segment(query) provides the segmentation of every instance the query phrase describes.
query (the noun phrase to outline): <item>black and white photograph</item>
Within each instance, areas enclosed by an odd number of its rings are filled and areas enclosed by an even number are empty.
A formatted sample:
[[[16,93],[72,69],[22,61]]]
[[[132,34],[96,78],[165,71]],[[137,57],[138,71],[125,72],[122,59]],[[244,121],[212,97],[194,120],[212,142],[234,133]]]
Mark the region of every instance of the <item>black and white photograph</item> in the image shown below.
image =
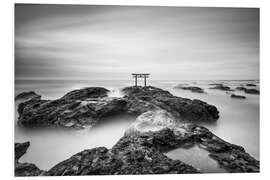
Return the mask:
[[[14,148],[14,176],[69,176],[166,174],[260,173],[260,7],[209,7],[138,5],[53,4],[14,3],[14,100],[14,119],[8,121],[14,121]]]

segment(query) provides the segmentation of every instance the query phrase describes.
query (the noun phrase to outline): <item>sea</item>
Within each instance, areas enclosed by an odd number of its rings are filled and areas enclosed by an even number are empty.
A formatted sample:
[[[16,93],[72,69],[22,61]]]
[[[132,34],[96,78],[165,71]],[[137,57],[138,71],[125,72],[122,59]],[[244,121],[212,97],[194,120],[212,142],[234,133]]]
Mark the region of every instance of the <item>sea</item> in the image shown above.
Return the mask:
[[[149,80],[146,84],[167,90],[174,95],[185,98],[202,100],[217,107],[220,113],[220,117],[215,123],[202,123],[198,124],[207,128],[216,135],[228,142],[244,147],[247,152],[256,159],[260,160],[260,143],[259,139],[260,129],[260,95],[246,94],[241,91],[236,91],[232,93],[246,96],[246,99],[235,99],[231,98],[229,93],[215,89],[209,89],[212,85],[208,84],[215,83],[221,83],[234,89],[238,86],[244,86],[248,83],[256,84],[256,89],[260,90],[260,84],[259,80],[193,80],[189,81],[177,80]],[[125,131],[137,117],[126,114],[117,115],[104,119],[91,129],[77,130],[71,130],[56,128],[25,128],[17,125],[18,114],[17,109],[18,103],[14,102],[14,122],[15,142],[21,142],[30,141],[30,146],[26,154],[21,157],[20,161],[34,163],[41,169],[48,170],[58,163],[85,149],[103,146],[110,148],[122,137]],[[42,96],[42,99],[48,99],[53,100],[61,97],[68,92],[77,89],[87,87],[104,87],[110,90],[109,96],[114,97],[122,97],[121,89],[128,86],[133,86],[135,82],[132,79],[128,80],[15,80],[15,95],[25,91],[34,91]],[[217,168],[212,160],[208,158],[209,162],[207,167],[204,162],[207,157],[206,153],[198,148],[194,147],[186,150],[177,150],[167,153],[169,157],[186,161],[198,169],[202,169],[206,172],[212,172],[224,172],[212,170]],[[175,89],[174,87],[179,84],[183,84],[200,87],[204,89],[206,93],[195,93],[187,90]],[[139,82],[139,85],[143,85],[143,82]],[[255,87],[246,87],[250,89]]]

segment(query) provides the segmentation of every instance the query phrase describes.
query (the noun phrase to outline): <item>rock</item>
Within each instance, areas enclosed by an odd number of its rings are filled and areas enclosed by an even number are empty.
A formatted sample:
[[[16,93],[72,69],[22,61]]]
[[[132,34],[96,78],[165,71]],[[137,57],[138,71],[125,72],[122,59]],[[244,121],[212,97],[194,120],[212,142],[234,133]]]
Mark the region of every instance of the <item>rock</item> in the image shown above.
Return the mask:
[[[15,97],[16,102],[17,100],[24,101],[32,99],[40,99],[41,97],[41,96],[32,91],[28,91],[30,92],[23,92],[19,94]]]
[[[200,93],[205,93],[203,89],[199,87],[193,86],[184,86],[180,85],[179,87],[179,85],[174,87],[174,88],[178,89],[189,90],[193,92]]]
[[[30,145],[30,143],[28,140],[27,142],[21,143],[15,143],[15,160],[17,160],[26,153],[26,152]]]
[[[209,88],[211,89],[217,89],[225,91],[233,91],[230,87],[226,86],[222,85],[224,84],[221,84],[217,85],[214,87]]]
[[[61,98],[59,99],[66,100],[84,100],[90,98],[100,98],[107,97],[107,93],[110,91],[106,89],[101,87],[87,87],[89,88],[84,88],[76,90],[74,90],[68,93]]]
[[[250,94],[260,94],[259,90],[255,89],[247,89],[246,88],[245,93]]]
[[[238,87],[236,87],[236,90],[244,91],[248,88],[246,88],[242,86]]]
[[[142,87],[138,86],[139,87],[127,87],[122,90],[126,94],[127,102],[128,102],[127,106],[128,111],[132,110],[135,113],[139,115],[144,112],[154,110],[158,110],[162,109],[168,112],[173,116],[180,119],[190,121],[216,121],[219,117],[219,112],[215,106],[210,105],[205,102],[198,100],[192,100],[184,98],[174,96],[170,93],[161,89],[154,87],[150,86],[146,87]]]
[[[240,86],[241,87],[236,87],[237,90],[243,91],[248,94],[260,94],[259,90],[255,89],[250,89]]]
[[[256,87],[256,85],[254,84],[249,83],[245,85],[247,86],[251,86]]]
[[[31,100],[18,104],[18,114],[19,112],[18,124],[28,127],[43,126],[52,126],[70,128],[82,128],[85,126],[92,126],[101,118],[109,115],[115,113],[125,110],[126,103],[125,99],[119,98],[112,98],[106,97],[107,89],[101,88],[93,87],[95,88],[87,88],[73,91],[60,98],[61,99],[51,100],[31,99]]]
[[[18,105],[18,114],[19,112],[18,124],[28,127],[34,127],[38,126],[49,127],[82,128],[95,125],[101,118],[123,112],[138,115],[151,110],[164,110],[168,112],[173,116],[189,121],[216,121],[219,117],[219,113],[216,107],[199,100],[192,100],[174,96],[167,91],[157,88],[148,86],[150,87],[130,87],[124,88],[123,92],[127,95],[123,97],[107,97],[107,89],[94,87],[71,91],[61,98],[54,100],[45,100],[36,98],[23,102]]]
[[[223,86],[223,84],[221,83],[212,83],[208,84],[210,85],[213,86],[211,85],[218,86]]]
[[[15,176],[38,176],[45,172],[41,170],[37,167],[37,166],[31,163],[21,163],[19,162],[19,158],[25,154],[27,150],[30,145],[30,144],[29,140],[28,142],[20,143],[15,143]]]
[[[131,125],[130,129],[126,131],[124,136],[110,149],[103,147],[98,147],[82,151],[59,163],[46,172],[40,173],[45,176],[96,175],[140,174],[169,174],[198,173],[199,171],[193,167],[179,160],[172,160],[163,154],[174,149],[188,146],[197,145],[202,147],[209,152],[209,156],[217,161],[221,168],[229,172],[259,172],[259,162],[245,152],[243,147],[228,143],[211,133],[208,129],[194,124],[186,123],[180,123],[181,121],[177,120],[167,112],[163,110],[161,111],[151,111],[143,114]],[[159,128],[147,128],[145,127],[154,127],[157,126]]]
[[[231,94],[231,98],[244,99],[246,99],[246,97],[241,95]]]

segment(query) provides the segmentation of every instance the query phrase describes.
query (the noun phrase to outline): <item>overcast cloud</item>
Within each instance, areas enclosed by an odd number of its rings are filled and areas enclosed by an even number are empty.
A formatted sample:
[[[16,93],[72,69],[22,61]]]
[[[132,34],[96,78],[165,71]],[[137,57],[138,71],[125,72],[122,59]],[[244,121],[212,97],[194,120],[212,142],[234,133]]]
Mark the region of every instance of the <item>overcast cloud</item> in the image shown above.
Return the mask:
[[[176,7],[143,7],[121,6],[92,6],[52,5],[28,5],[16,4],[15,9],[15,79],[128,79],[131,73],[146,72],[151,74],[152,79],[179,79],[183,80],[198,79],[259,79],[259,9],[245,8],[198,8]]]

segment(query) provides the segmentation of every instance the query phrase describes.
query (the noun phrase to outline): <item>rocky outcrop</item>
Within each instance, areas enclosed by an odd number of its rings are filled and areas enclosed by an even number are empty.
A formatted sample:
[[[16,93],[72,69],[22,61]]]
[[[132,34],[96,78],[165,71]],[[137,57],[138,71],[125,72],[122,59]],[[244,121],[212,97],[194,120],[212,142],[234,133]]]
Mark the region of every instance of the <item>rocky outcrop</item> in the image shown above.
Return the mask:
[[[199,100],[192,100],[174,96],[167,91],[157,88],[148,86],[150,87],[129,87],[122,89],[126,96],[117,98],[111,97],[107,97],[108,90],[104,88],[92,87],[94,88],[86,88],[69,92],[61,98],[54,100],[45,100],[38,98],[33,98],[18,105],[18,114],[19,112],[18,124],[28,127],[42,126],[46,127],[51,126],[69,128],[83,128],[86,126],[92,126],[101,119],[116,113],[125,112],[132,114],[139,115],[150,110],[165,110],[169,112],[174,116],[183,120],[192,121],[216,121],[219,117],[219,113],[216,107]]]
[[[231,98],[242,99],[246,99],[246,97],[241,95],[231,94],[230,98],[231,96]]]
[[[199,170],[179,160],[175,160],[171,159],[164,154],[167,152],[179,148],[184,148],[196,145],[208,151],[210,157],[218,162],[219,166],[229,172],[259,172],[259,162],[245,152],[243,147],[228,143],[211,133],[208,129],[194,124],[184,123],[176,119],[168,112],[163,110],[146,112],[139,116],[126,132],[124,136],[110,149],[103,147],[98,147],[82,151],[59,163],[46,172],[26,169],[20,172],[28,175],[35,172],[37,175],[52,176],[88,175],[107,175],[130,174],[172,174],[195,173],[199,173]]]
[[[216,89],[226,91],[234,91],[228,86],[226,86],[222,84],[219,84],[214,87],[210,87],[210,89]]]
[[[170,93],[161,89],[154,87],[149,86],[147,87],[128,87],[123,89],[123,91],[126,95],[127,100],[128,104],[127,105],[128,110],[136,113],[139,115],[144,112],[154,110],[158,110],[162,109],[168,112],[173,116],[179,119],[189,121],[216,121],[219,117],[219,112],[215,106],[207,104],[207,103],[196,99],[192,100],[184,98],[174,96]]]
[[[26,142],[22,143],[15,143],[15,176],[38,176],[44,173],[44,171],[40,170],[35,164],[29,163],[23,163],[19,162],[19,158],[25,154],[27,150],[30,145],[30,142]]]
[[[20,101],[24,101],[32,99],[40,99],[41,97],[41,96],[32,91],[28,91],[30,92],[23,92],[17,95],[15,98],[16,102],[17,100]]]
[[[151,111],[145,113],[139,117],[137,119],[121,139],[110,149],[104,147],[100,147],[83,151],[74,155],[70,158],[58,164],[44,174],[52,176],[65,175],[98,175],[135,174],[170,174],[195,173],[199,172],[197,169],[178,160],[173,160],[164,155],[167,152],[176,148],[183,148],[198,145],[209,152],[209,156],[218,162],[219,166],[229,172],[259,172],[259,162],[246,153],[243,147],[228,143],[213,134],[206,128],[192,124],[183,124],[174,119],[165,111]]]
[[[192,92],[201,93],[205,93],[205,92],[202,88],[194,86],[186,86],[178,85],[173,88],[177,89],[190,90]]]

